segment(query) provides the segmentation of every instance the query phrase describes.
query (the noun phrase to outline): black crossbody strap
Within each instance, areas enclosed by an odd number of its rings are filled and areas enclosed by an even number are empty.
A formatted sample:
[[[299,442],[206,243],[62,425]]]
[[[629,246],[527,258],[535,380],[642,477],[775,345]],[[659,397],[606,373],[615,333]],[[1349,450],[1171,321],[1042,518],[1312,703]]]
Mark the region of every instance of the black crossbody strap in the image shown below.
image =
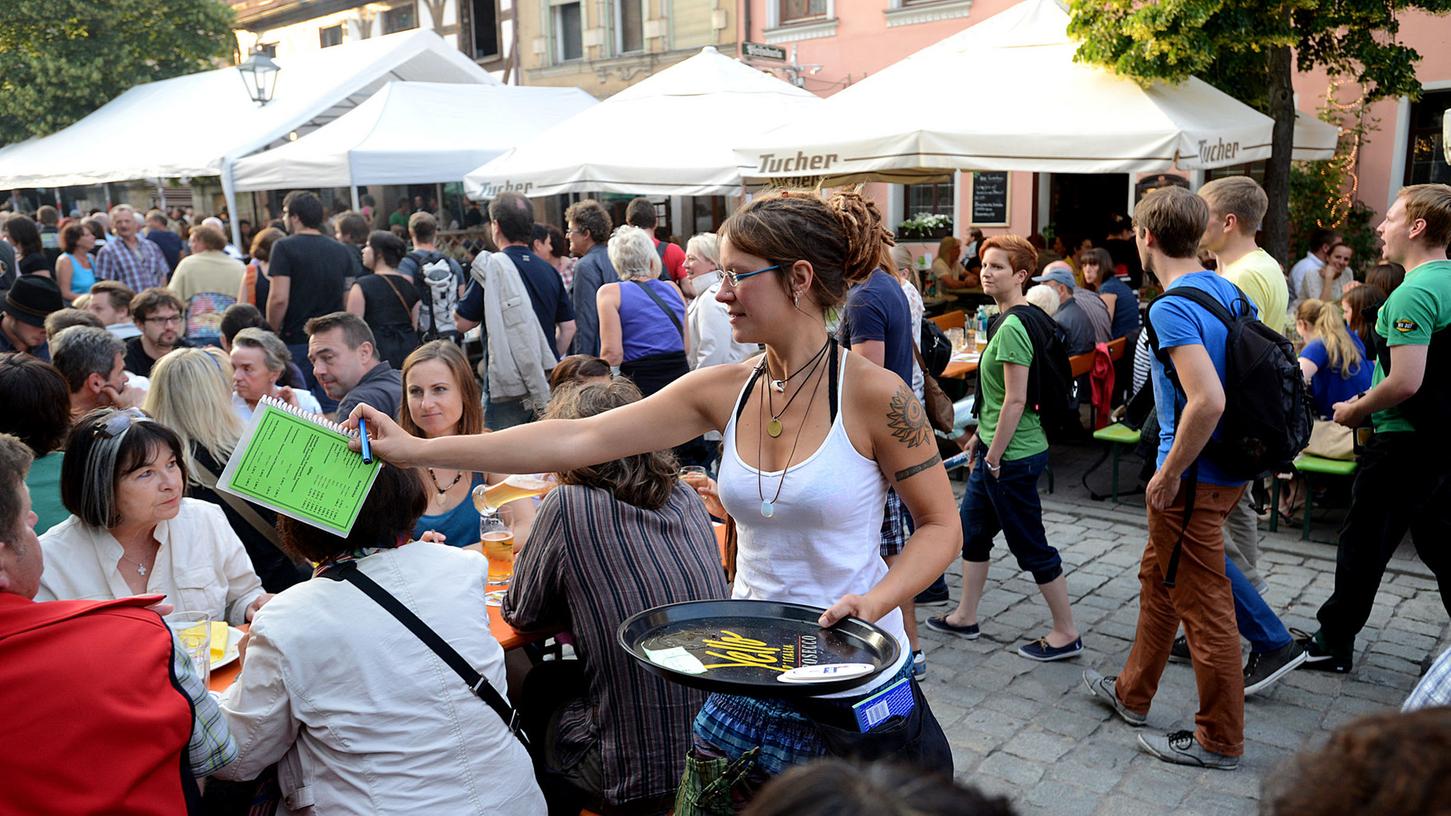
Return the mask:
[[[528,740],[522,729],[517,712],[497,690],[439,635],[390,593],[357,568],[356,562],[348,561],[329,568],[322,573],[324,577],[351,583],[391,614],[458,674],[465,684],[496,713],[520,742],[528,748]]]
[[[631,282],[640,287],[669,318],[677,329],[683,339],[685,335],[685,330],[679,318],[662,298],[647,285],[643,282],[638,280],[631,280]]]

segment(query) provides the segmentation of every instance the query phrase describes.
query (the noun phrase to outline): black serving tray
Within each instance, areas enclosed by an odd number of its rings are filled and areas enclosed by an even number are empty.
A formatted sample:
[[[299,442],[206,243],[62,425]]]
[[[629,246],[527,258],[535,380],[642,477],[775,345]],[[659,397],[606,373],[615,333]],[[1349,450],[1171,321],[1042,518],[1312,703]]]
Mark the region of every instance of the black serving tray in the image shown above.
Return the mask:
[[[828,694],[863,685],[896,664],[901,652],[897,640],[879,627],[851,616],[824,630],[816,623],[825,609],[798,604],[753,600],[685,601],[656,607],[634,615],[618,627],[620,645],[646,669],[673,682],[705,690],[763,697],[796,697]],[[800,666],[861,662],[874,666],[871,674],[840,680],[806,683],[787,683],[776,679],[783,671]],[[682,647],[707,667],[703,673],[692,673],[657,664],[646,652]]]

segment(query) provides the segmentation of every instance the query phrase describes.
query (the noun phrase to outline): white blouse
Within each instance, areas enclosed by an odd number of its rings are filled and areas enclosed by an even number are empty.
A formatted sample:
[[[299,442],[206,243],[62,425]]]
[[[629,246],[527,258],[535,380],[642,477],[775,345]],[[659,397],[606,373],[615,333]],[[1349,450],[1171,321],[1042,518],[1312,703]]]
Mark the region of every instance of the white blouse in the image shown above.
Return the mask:
[[[689,364],[691,369],[740,362],[758,353],[760,349],[755,345],[735,342],[725,305],[715,299],[721,285],[720,272],[709,272],[692,279],[699,293],[687,306],[686,323],[690,344]]]
[[[160,545],[153,567],[147,578],[146,593],[165,595],[178,612],[206,612],[212,619],[236,625],[244,624],[246,608],[264,591],[243,546],[218,505],[184,497],[175,519],[159,522],[153,534]],[[37,600],[110,600],[134,595],[117,568],[124,549],[108,530],[91,526],[73,515],[40,536],[45,565]],[[121,561],[123,569],[135,568]]]
[[[449,814],[453,816],[543,816],[546,810],[527,752],[492,709],[469,690],[460,677],[387,611],[350,583],[317,577],[281,592],[255,615],[241,675],[218,701],[239,747],[239,757],[216,775],[228,779],[250,779],[275,762],[286,812],[313,814]],[[478,553],[438,544],[416,542],[360,558],[358,567],[435,630],[499,691],[505,693],[504,650],[489,632],[486,603],[487,561]]]

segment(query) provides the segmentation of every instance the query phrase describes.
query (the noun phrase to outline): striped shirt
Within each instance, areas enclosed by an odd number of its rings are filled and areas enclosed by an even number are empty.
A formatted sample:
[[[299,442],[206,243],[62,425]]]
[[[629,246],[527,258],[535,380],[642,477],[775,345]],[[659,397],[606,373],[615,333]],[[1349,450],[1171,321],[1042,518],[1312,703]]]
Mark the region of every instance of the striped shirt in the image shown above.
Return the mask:
[[[219,705],[195,670],[191,658],[173,631],[173,647],[172,672],[191,702],[194,714],[187,756],[193,776],[199,778],[207,776],[235,760],[238,754],[238,747],[220,710]]]
[[[698,495],[678,481],[666,505],[651,511],[616,500],[607,490],[577,485],[562,485],[543,500],[527,543],[518,554],[514,579],[502,607],[504,618],[518,628],[564,625],[571,631],[589,684],[585,697],[566,704],[559,722],[559,757],[565,766],[589,750],[601,751],[604,799],[614,805],[667,795],[678,787],[691,740],[692,722],[706,695],[646,672],[615,643],[618,626],[633,614],[667,603],[729,597],[711,522]]]
[[[169,270],[162,250],[153,242],[137,236],[134,250],[119,238],[108,242],[100,248],[94,262],[94,272],[97,280],[118,280],[137,294],[148,288],[166,286]]]

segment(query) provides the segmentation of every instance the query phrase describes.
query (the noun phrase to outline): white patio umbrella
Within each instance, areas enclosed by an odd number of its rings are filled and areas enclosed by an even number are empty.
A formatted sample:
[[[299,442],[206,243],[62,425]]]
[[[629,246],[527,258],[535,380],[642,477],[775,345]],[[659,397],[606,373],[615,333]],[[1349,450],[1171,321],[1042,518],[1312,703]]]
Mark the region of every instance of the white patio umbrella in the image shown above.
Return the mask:
[[[1073,61],[1078,44],[1067,35],[1068,15],[1054,0],[1027,0],[922,50],[826,99],[817,109],[757,138],[744,134],[736,140],[739,171],[750,180],[818,174],[833,180],[880,177],[884,173],[938,175],[944,170],[973,170],[1099,173],[1161,171],[1177,163],[1180,169],[1203,169],[1240,164],[1270,157],[1272,120],[1195,77],[1175,86],[1157,81],[1147,87],[1100,67]]]
[[[343,187],[454,182],[482,163],[532,139],[538,133],[598,103],[592,96],[577,88],[535,87],[392,81],[354,109],[297,141],[238,160],[233,170],[237,190],[245,191],[303,187]]]
[[[466,193],[473,198],[487,198],[509,189],[531,196],[590,191],[653,195],[711,195],[739,191],[742,180],[731,148],[741,135],[755,133],[783,122],[806,118],[823,102],[812,94],[706,47],[701,52],[630,87],[464,176]]]

